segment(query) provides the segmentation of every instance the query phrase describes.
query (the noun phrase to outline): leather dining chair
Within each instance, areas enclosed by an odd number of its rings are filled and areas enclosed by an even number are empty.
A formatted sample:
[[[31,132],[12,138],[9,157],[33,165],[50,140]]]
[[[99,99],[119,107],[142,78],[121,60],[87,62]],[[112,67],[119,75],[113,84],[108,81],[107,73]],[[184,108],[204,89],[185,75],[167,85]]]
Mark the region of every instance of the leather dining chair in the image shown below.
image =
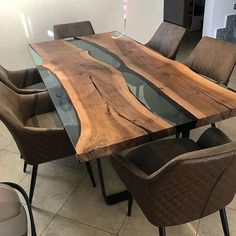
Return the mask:
[[[36,68],[33,68],[15,71],[9,71],[4,68],[5,67],[0,66],[0,82],[4,83],[6,85],[16,92],[22,94],[28,94],[46,91],[46,88],[38,71]]]
[[[111,158],[111,162],[114,168],[134,198],[148,220],[154,225],[159,227],[159,232],[160,236],[166,236],[165,227],[183,224],[200,219],[213,213],[219,211],[225,236],[230,236],[225,207],[233,200],[236,190],[236,142],[232,142],[223,132],[216,128],[211,127],[203,133],[197,142],[187,138],[158,140],[121,153]],[[131,215],[132,200],[130,197],[129,204],[128,215]]]
[[[177,25],[166,22],[162,22],[152,38],[151,39],[146,45],[148,47],[156,51],[166,57],[173,60],[176,58],[177,52],[186,32],[186,29]]]
[[[198,73],[211,79],[220,84],[227,86],[231,75],[233,70],[236,63],[236,45],[225,41],[208,37],[203,37],[187,59],[185,63],[189,68]]]
[[[75,155],[75,151],[59,117],[56,112],[48,94],[48,92],[44,92],[40,93],[23,95],[22,94],[18,94],[3,84],[0,84],[0,118],[11,133],[18,147],[22,157],[25,161],[25,169],[27,164],[33,165],[29,197],[31,204],[32,201],[38,168],[39,164],[48,162],[69,156]],[[90,177],[94,187],[96,187],[91,166],[89,162],[86,162],[86,166]]]
[[[26,193],[18,184],[12,183],[7,182],[5,183],[0,183],[0,203],[1,207],[0,216],[0,235],[9,236],[28,236],[28,228],[27,217],[25,209],[19,198],[18,194],[15,190],[19,191],[25,200],[29,215],[30,223],[31,227],[31,236],[37,236],[36,232],[34,220],[30,202]]]
[[[55,25],[53,27],[54,35],[54,39],[61,39],[65,38],[82,36],[91,35],[95,33],[91,23],[90,21],[83,21],[79,22],[71,23]]]

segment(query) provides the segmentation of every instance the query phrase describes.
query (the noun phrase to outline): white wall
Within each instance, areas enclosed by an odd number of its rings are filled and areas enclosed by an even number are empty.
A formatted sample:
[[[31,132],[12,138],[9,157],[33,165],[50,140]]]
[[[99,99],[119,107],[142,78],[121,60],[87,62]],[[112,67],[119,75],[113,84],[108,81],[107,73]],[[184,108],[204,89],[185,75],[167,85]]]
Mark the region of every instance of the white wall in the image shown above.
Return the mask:
[[[115,30],[122,31],[123,21],[123,0],[0,0],[0,26],[1,30],[0,43],[0,64],[10,69],[16,69],[34,66],[27,50],[26,45],[33,42],[47,41],[53,39],[48,36],[47,31],[52,30],[52,26],[55,24],[79,21],[84,20],[91,20],[96,32],[106,32]],[[129,0],[129,4],[126,34],[141,42],[146,42],[152,35],[163,19],[163,5],[164,0]]]
[[[236,14],[236,10],[234,10],[234,5],[236,2],[236,0],[206,0],[205,14],[203,31],[203,35],[205,36],[216,37],[216,33],[217,29],[226,27],[225,26],[226,20],[227,15],[231,15]]]

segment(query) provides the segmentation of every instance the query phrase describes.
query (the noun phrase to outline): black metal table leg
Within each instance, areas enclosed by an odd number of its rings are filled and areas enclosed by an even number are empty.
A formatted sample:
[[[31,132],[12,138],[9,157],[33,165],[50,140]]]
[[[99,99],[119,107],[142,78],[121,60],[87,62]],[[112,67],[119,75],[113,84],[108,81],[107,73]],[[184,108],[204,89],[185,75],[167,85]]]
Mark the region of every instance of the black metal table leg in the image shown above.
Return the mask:
[[[182,138],[189,138],[190,136],[190,130],[189,130],[182,132]]]
[[[101,187],[103,197],[107,205],[112,205],[125,201],[130,200],[128,199],[132,198],[132,197],[128,190],[123,191],[118,193],[112,194],[107,196],[105,186],[103,174],[102,170],[101,161],[100,159],[97,159],[97,163],[99,176]]]

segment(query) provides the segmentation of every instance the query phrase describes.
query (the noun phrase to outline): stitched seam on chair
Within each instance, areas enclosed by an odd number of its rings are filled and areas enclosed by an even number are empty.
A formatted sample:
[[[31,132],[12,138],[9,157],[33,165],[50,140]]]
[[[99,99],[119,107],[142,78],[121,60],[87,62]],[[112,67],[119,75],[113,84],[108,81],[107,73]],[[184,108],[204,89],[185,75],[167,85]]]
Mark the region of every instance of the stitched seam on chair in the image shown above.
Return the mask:
[[[206,208],[210,198],[216,185],[219,181],[225,172],[226,168],[227,169],[231,162],[233,158],[233,154],[232,152],[232,156],[226,165],[223,169],[221,173],[218,177],[214,184],[213,184],[208,196],[204,205],[203,209],[202,209],[200,217],[202,217],[203,214]]]
[[[33,108],[34,108],[32,112],[32,116],[35,116],[36,112],[37,106],[39,103],[39,93],[37,93],[34,95]]]
[[[29,71],[27,69],[24,74],[24,77],[22,87],[23,88],[27,86],[27,83]]]

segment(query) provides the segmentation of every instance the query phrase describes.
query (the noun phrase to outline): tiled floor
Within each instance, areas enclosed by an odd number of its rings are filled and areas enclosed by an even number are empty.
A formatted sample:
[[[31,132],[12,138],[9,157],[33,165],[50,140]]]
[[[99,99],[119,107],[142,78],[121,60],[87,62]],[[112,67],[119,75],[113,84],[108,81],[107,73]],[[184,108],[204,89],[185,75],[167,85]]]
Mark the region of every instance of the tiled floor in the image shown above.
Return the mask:
[[[46,164],[40,164],[33,203],[33,211],[37,228],[38,235],[47,236],[72,236],[76,235],[85,236],[106,236],[110,235],[129,236],[133,235],[138,236],[154,236],[158,235],[158,229],[148,222],[137,205],[138,204],[134,204],[132,217],[126,217],[127,206],[127,202],[122,203],[114,206],[107,206],[103,201],[97,177],[97,169],[94,162],[93,167],[98,187],[93,189],[86,171],[84,165],[78,163],[74,157]],[[26,174],[22,172],[23,162],[20,158],[19,152],[10,134],[2,123],[0,123],[0,180],[16,182],[28,190],[31,173],[31,168],[29,168]],[[197,227],[200,236],[219,236],[223,234],[218,214],[215,214],[201,220],[198,227],[198,222],[194,222],[180,226],[167,228],[168,236],[195,236]],[[104,173],[109,192],[116,192],[124,188],[111,167],[108,160],[104,160]],[[236,198],[227,208],[228,217],[231,233],[236,236]],[[220,127],[234,140],[236,140],[236,118],[219,123]],[[182,60],[190,50],[182,47],[181,52],[178,56],[178,60]],[[201,128],[191,133],[192,138],[196,139],[205,128]],[[236,88],[236,76],[236,72],[232,77],[232,86]]]

